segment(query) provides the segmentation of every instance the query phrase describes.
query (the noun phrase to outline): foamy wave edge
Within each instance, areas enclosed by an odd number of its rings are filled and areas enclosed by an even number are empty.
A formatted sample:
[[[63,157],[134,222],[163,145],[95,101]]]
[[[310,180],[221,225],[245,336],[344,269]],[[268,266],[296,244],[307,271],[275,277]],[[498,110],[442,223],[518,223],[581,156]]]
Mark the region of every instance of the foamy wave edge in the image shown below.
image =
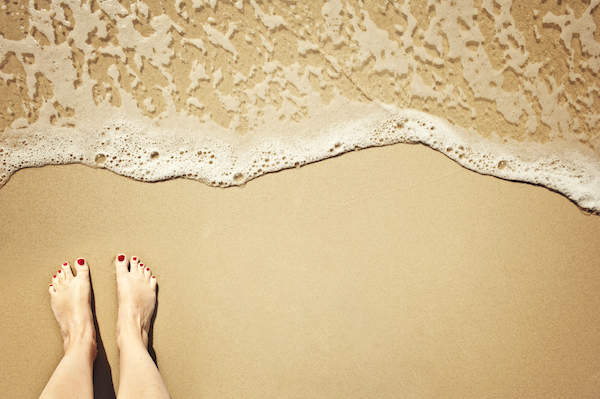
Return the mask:
[[[69,130],[53,130],[52,135],[35,132],[13,132],[0,138],[0,187],[6,183],[12,174],[22,168],[77,163],[108,169],[118,174],[142,181],[152,182],[182,177],[201,181],[209,185],[223,187],[238,186],[267,173],[300,166],[355,150],[399,143],[421,143],[441,152],[467,169],[508,180],[526,182],[547,187],[564,195],[589,212],[600,213],[600,166],[596,156],[586,146],[570,142],[567,146],[560,143],[522,143],[515,141],[503,142],[497,138],[485,138],[459,128],[438,117],[411,109],[399,110],[393,107],[380,104],[381,111],[365,117],[329,126],[317,133],[290,136],[276,135],[261,138],[243,137],[236,140],[174,134],[167,136],[154,133],[125,119],[112,121],[98,130],[76,135],[69,134]]]

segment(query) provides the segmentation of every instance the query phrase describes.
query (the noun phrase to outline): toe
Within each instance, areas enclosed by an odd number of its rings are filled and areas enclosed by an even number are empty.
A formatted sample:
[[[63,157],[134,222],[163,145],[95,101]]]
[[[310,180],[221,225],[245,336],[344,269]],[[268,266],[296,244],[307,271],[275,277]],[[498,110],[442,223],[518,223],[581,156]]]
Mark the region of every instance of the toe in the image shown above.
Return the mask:
[[[115,258],[115,266],[117,274],[121,274],[127,272],[127,259],[125,254],[118,254]]]
[[[75,268],[77,273],[77,277],[88,278],[89,276],[89,267],[86,260],[83,258],[77,258],[75,264]]]
[[[157,284],[157,280],[156,275],[152,275],[150,279],[150,283],[152,288],[155,288]]]
[[[137,272],[137,271],[140,261],[139,257],[135,256],[132,256],[130,260],[130,271],[133,272]]]
[[[145,267],[146,267],[144,263],[140,263],[138,269],[137,267],[137,272],[138,270],[139,274],[143,276],[144,275],[144,271]]]
[[[56,273],[58,280],[62,282],[63,281],[65,280],[65,273],[63,273],[62,267],[58,269]]]
[[[64,276],[65,280],[69,281],[73,278],[73,274],[71,268],[68,263],[69,262],[64,262],[61,267],[62,273],[60,273]]]
[[[49,293],[52,294],[56,293],[56,290],[54,284],[49,284]]]
[[[143,273],[144,271],[144,276],[146,279],[150,279],[150,277],[152,274],[149,267],[145,267]]]
[[[60,287],[59,286],[60,281],[58,273],[55,273],[52,277],[52,282],[51,284],[53,285],[55,289]]]

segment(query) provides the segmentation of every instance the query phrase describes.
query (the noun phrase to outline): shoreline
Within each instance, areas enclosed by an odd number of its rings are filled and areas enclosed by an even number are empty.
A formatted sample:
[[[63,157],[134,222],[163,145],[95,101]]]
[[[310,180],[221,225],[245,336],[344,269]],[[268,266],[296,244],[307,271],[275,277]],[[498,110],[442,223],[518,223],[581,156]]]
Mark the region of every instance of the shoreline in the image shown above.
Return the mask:
[[[600,166],[593,152],[582,144],[571,143],[567,150],[561,148],[562,142],[556,141],[551,144],[510,141],[501,142],[501,137],[484,138],[453,125],[443,119],[420,111],[409,109],[381,114],[383,107],[377,115],[331,124],[319,133],[319,139],[301,133],[292,138],[284,138],[280,132],[270,137],[244,136],[236,142],[228,140],[219,141],[181,132],[168,140],[162,134],[147,134],[133,122],[115,122],[99,130],[95,138],[90,134],[71,136],[65,131],[65,135],[22,135],[0,141],[0,160],[6,166],[0,168],[0,187],[16,171],[24,167],[77,163],[110,170],[120,175],[147,182],[161,181],[181,177],[199,181],[210,186],[228,187],[242,185],[265,174],[310,164],[357,150],[400,144],[422,144],[443,154],[461,166],[480,174],[493,176],[511,181],[535,184],[560,193],[590,213],[600,213]]]

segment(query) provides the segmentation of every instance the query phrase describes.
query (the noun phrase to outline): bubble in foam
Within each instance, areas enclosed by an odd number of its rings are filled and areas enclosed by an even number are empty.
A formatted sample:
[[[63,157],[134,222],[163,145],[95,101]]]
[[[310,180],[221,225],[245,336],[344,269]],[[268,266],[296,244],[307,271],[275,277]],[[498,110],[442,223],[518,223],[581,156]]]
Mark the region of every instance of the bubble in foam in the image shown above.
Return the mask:
[[[97,154],[95,158],[95,163],[99,165],[103,165],[106,161],[106,155],[102,154]]]

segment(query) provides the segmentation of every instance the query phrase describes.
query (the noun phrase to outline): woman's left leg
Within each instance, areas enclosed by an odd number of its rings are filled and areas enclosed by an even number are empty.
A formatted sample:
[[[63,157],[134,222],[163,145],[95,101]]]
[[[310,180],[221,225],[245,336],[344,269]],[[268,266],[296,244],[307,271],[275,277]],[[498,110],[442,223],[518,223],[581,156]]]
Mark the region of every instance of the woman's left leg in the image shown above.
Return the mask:
[[[96,347],[95,332],[90,301],[91,286],[88,266],[84,259],[78,258],[74,266],[77,275],[73,275],[71,268],[68,263],[64,263],[55,275],[49,288],[52,309],[60,328],[64,346],[64,355],[39,398],[58,398],[62,399],[73,398],[93,398],[93,385],[92,381],[93,365],[96,354]]]

